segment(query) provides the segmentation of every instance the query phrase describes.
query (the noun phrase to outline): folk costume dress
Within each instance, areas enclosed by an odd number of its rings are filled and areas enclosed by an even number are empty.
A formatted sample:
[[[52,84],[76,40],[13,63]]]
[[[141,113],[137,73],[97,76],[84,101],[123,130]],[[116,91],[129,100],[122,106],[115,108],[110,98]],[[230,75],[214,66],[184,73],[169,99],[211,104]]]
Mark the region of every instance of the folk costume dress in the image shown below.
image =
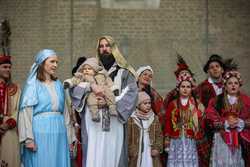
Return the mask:
[[[19,102],[21,91],[20,87],[16,84],[12,83],[5,84],[7,83],[0,83],[0,125],[4,123],[7,123],[10,128],[10,129],[5,132],[1,137],[0,135],[0,166],[13,167],[20,166],[20,153],[18,137],[16,125],[17,125],[17,115],[19,106]]]
[[[169,148],[167,164],[168,167],[198,167],[198,157],[196,145],[196,140],[203,137],[202,125],[203,127],[204,107],[198,100],[196,105],[194,99],[190,97],[185,99],[181,98],[172,101],[167,108],[166,113],[166,122],[164,132],[166,138],[170,140],[170,144]]]
[[[250,98],[247,96],[241,93],[236,97],[230,96],[225,93],[211,100],[208,107],[206,111],[207,118],[209,122],[211,127],[213,128],[215,132],[213,142],[212,152],[211,159],[211,167],[220,167],[224,166],[231,167],[241,167],[250,166],[249,162],[250,162],[250,117]],[[226,120],[231,116],[239,118],[239,121],[236,129],[230,129],[228,124]]]
[[[75,138],[72,130],[72,126],[70,125],[69,114],[65,107],[64,90],[62,85],[59,80],[53,81],[51,83],[47,84],[36,79],[38,65],[45,61],[49,57],[56,54],[54,51],[45,49],[39,52],[36,58],[36,62],[32,66],[30,73],[23,91],[20,102],[19,121],[19,140],[22,144],[27,143],[33,140],[37,147],[37,151],[32,151],[24,146],[22,148],[22,161],[25,167],[46,167],[44,166],[53,167],[70,167],[70,163],[69,144],[73,142]]]

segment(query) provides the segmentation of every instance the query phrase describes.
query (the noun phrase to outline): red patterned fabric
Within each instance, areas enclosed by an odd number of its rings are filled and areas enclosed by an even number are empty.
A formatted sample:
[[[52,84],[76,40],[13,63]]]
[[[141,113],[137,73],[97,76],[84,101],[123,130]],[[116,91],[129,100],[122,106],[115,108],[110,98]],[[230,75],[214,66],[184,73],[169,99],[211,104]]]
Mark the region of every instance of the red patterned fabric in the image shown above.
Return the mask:
[[[190,108],[190,104],[191,105],[195,106],[193,98],[191,98],[186,106],[182,106],[178,101],[179,99],[172,101],[169,105],[166,110],[166,118],[165,122],[164,135],[173,138],[179,138],[181,134],[182,128],[180,125],[181,117],[181,110],[185,110],[184,112]],[[202,139],[203,135],[203,130],[202,132],[203,126],[203,116],[202,111],[201,111],[196,107],[194,107],[192,111],[191,110],[192,114],[190,117],[192,117],[196,114],[197,114],[199,123],[199,127],[189,126],[191,127],[187,126],[185,129],[184,128],[186,137],[197,139]],[[194,128],[198,128],[196,132],[195,133]],[[177,104],[178,102],[179,104],[179,105]]]
[[[205,109],[208,105],[210,99],[214,97],[216,97],[216,93],[211,83],[208,82],[208,80],[203,81],[201,84],[200,83],[197,87],[195,91],[197,94],[200,100],[203,104],[205,107]]]
[[[6,107],[7,101],[7,91],[6,91],[7,89],[6,85],[4,83],[0,83],[0,124],[4,123],[3,122],[3,118],[7,113],[7,105]]]
[[[204,138],[204,131],[205,123],[203,117],[201,117],[201,112],[198,110],[195,111],[198,112],[200,126],[200,130],[195,136],[193,130],[189,129],[185,132],[188,134],[188,137],[195,138],[196,140],[197,149],[199,161],[199,166],[202,167],[209,167],[209,157],[210,159],[209,153],[210,145],[206,138]],[[173,124],[172,125],[173,120],[175,123],[177,120],[171,118],[172,113],[179,113],[179,109],[177,107],[177,102],[175,94],[177,92],[175,89],[173,90],[171,94],[170,92],[168,98],[165,98],[166,114],[166,121],[164,131],[164,136],[169,135],[173,137],[179,137],[180,133],[179,129],[178,132],[173,130],[172,126]],[[166,103],[168,99],[172,99],[172,101],[168,104]],[[198,100],[198,104],[200,103]]]
[[[229,141],[230,136],[233,137],[233,141],[235,146],[241,141],[243,141],[240,143],[245,143],[245,146],[244,144],[242,145],[243,153],[247,154],[247,156],[242,156],[246,158],[250,156],[249,148],[246,148],[246,145],[250,146],[250,126],[246,124],[245,123],[245,127],[241,132],[233,133],[235,132],[229,133],[224,131],[224,123],[226,119],[227,114],[226,113],[231,111],[227,111],[223,108],[222,107],[221,111],[217,111],[215,107],[217,102],[217,98],[213,98],[209,103],[208,107],[206,110],[207,119],[210,124],[211,128],[218,129],[218,127],[223,127],[220,130],[221,135],[226,144],[230,146],[228,141]],[[239,113],[238,117],[247,123],[250,119],[250,97],[241,93],[239,97],[242,101],[243,107],[242,105],[242,109]],[[246,150],[248,151],[243,151]],[[245,160],[247,163],[246,159]]]
[[[17,85],[12,83],[8,84],[8,85],[2,82],[1,84],[0,82],[0,115],[4,116],[8,116],[10,115],[9,106],[9,100],[10,96],[14,96],[16,94],[17,90]]]
[[[10,96],[14,95],[16,93],[17,87],[15,84],[12,84],[8,85],[3,82],[0,82],[0,125],[3,124],[7,124],[9,129],[12,129],[16,127],[16,123],[15,119],[11,118],[10,118],[6,120],[6,116],[10,116],[9,105],[9,100]],[[15,85],[16,90],[13,93],[12,89],[13,91],[12,86],[14,89],[13,85]],[[1,137],[3,136],[0,136],[0,140],[1,142]]]

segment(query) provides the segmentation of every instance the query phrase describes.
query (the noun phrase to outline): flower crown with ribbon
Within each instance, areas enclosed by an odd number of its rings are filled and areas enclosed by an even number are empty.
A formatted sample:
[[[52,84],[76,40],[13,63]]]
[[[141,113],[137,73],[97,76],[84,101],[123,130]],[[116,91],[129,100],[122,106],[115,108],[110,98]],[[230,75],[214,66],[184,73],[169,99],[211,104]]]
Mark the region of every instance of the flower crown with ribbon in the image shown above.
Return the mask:
[[[240,72],[239,72],[235,70],[231,70],[231,71],[226,72],[223,77],[223,83],[226,84],[226,83],[230,78],[235,77],[239,82],[240,86],[242,86],[243,82]]]
[[[237,79],[239,82],[241,87],[243,83],[243,81],[241,75],[241,74],[238,70],[238,64],[232,59],[234,58],[228,58],[230,59],[226,59],[225,62],[225,72],[223,76],[223,84],[226,84],[227,80],[231,78],[232,77],[238,78]]]
[[[177,79],[176,87],[179,88],[180,84],[184,81],[187,81],[191,83],[192,88],[195,87],[195,82],[193,78],[193,77],[185,75],[183,76],[179,76]]]

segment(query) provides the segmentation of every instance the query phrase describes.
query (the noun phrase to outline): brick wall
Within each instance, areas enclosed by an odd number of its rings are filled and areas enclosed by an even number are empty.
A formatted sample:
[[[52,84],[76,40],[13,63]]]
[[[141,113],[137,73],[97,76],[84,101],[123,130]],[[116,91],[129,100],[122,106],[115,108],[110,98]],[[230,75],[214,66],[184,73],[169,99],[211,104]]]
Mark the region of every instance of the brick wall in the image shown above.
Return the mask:
[[[175,78],[173,72],[176,68],[175,60],[177,52],[182,55],[189,64],[196,75],[197,80],[200,81],[204,79],[205,75],[202,70],[203,65],[211,53],[217,53],[227,57],[235,57],[241,68],[242,74],[246,83],[250,81],[250,77],[248,73],[250,60],[248,56],[250,52],[248,45],[250,42],[250,20],[248,19],[250,15],[250,1],[244,0],[233,1],[223,0],[161,0],[159,9],[134,9],[134,7],[129,7],[117,9],[101,8],[100,1],[90,0],[30,0],[20,1],[16,0],[8,1],[0,0],[0,17],[6,17],[10,20],[12,31],[12,51],[14,62],[14,79],[22,84],[33,61],[33,56],[42,48],[52,48],[56,50],[61,58],[59,72],[59,78],[64,79],[70,76],[72,66],[78,57],[84,55],[91,56],[95,55],[96,40],[101,35],[110,35],[114,37],[119,44],[122,51],[132,65],[137,69],[140,65],[151,64],[155,72],[154,79],[154,86],[164,95],[167,91],[175,86]],[[250,85],[246,84],[243,88],[250,94]]]
[[[208,45],[209,53],[218,53],[224,55],[224,57],[234,57],[238,63],[243,77],[244,84],[243,89],[250,94],[250,77],[249,73],[250,69],[250,49],[249,45],[250,41],[250,37],[249,33],[250,29],[250,18],[249,20],[250,12],[250,1],[246,0],[231,1],[223,0],[218,1],[209,1],[209,27],[209,40]]]

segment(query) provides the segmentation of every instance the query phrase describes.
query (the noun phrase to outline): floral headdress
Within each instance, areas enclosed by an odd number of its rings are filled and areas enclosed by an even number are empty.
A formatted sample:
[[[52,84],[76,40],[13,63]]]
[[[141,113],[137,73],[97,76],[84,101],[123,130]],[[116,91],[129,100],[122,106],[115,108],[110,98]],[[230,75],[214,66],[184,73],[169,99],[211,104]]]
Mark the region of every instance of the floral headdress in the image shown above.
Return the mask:
[[[231,71],[226,72],[223,77],[223,82],[225,85],[228,80],[229,79],[233,77],[237,78],[238,82],[239,81],[241,87],[243,83],[243,82],[240,72],[239,72],[235,70],[231,70]]]
[[[176,87],[179,88],[180,84],[184,81],[187,81],[191,83],[192,88],[195,87],[195,82],[193,78],[194,77],[183,75],[185,76],[179,76],[177,79]]]
[[[237,79],[239,82],[241,87],[243,83],[243,82],[240,72],[238,71],[238,67],[237,63],[233,62],[233,59],[231,58],[226,60],[225,61],[225,72],[223,76],[223,83],[226,84],[227,80],[231,78],[232,77],[238,78]]]

